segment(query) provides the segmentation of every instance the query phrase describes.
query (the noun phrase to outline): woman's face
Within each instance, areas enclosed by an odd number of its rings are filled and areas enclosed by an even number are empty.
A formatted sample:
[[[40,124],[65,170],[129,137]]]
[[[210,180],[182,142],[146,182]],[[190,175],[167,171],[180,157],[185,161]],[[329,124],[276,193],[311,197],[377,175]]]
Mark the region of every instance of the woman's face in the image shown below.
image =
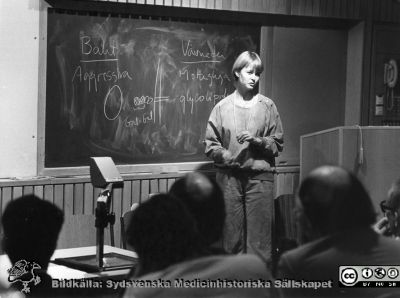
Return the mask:
[[[238,79],[237,81],[239,85],[240,83],[241,88],[242,88],[248,91],[251,91],[255,89],[259,81],[260,75],[261,74],[257,71],[254,63],[249,63],[248,65],[243,68],[238,72],[236,72]]]

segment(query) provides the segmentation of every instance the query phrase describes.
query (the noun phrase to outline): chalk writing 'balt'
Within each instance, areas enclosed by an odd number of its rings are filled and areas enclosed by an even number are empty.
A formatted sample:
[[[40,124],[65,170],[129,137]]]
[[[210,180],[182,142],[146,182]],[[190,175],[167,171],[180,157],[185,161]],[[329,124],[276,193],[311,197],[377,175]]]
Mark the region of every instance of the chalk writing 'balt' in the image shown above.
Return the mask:
[[[81,44],[81,53],[84,55],[89,55],[108,56],[117,57],[118,46],[117,42],[115,40],[111,40],[110,45],[106,46],[104,41],[102,41],[100,46],[95,45],[92,41],[90,36],[82,36],[81,38],[80,36]]]
[[[204,58],[225,60],[225,56],[216,50],[215,45],[211,45],[208,47],[210,47],[209,51],[203,51],[199,49],[194,49],[191,40],[189,40],[186,42],[182,40],[182,51],[184,56],[186,57],[190,57],[192,56]]]

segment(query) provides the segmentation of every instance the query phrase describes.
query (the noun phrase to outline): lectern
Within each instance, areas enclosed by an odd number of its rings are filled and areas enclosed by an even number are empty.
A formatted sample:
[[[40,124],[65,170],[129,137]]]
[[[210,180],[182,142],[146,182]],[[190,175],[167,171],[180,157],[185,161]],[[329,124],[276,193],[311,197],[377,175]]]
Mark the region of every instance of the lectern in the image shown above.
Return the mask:
[[[368,191],[374,203],[375,209],[379,213],[379,202],[385,198],[390,185],[396,178],[400,177],[400,126],[344,126],[321,131],[301,136],[300,143],[300,179],[302,179],[315,167],[328,164],[335,165],[339,165],[353,172],[361,180]]]

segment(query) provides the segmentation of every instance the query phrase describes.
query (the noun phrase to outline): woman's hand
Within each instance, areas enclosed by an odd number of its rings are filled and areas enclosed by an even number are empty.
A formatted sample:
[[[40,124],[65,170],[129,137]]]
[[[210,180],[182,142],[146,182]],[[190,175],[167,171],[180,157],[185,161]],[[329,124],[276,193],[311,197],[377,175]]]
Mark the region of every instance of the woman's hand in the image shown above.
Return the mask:
[[[231,152],[229,150],[225,150],[222,155],[223,163],[227,166],[234,168],[239,166],[240,165],[236,162],[235,162],[233,157],[232,156]]]
[[[237,137],[237,141],[241,144],[245,143],[243,142],[248,142],[255,145],[261,145],[262,141],[261,138],[255,137],[251,135],[248,131],[244,131],[240,133],[239,133]]]

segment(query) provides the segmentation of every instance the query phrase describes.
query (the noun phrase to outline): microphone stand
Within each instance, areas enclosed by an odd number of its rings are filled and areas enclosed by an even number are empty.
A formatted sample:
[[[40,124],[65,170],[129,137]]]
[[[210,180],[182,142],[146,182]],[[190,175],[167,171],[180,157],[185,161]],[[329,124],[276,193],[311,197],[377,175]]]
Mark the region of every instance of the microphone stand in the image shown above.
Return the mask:
[[[99,195],[95,212],[96,242],[96,261],[100,270],[102,270],[104,266],[103,255],[104,257],[104,230],[107,226],[109,222],[111,226],[115,223],[115,213],[110,211],[112,191],[112,183],[109,183],[103,191]]]

